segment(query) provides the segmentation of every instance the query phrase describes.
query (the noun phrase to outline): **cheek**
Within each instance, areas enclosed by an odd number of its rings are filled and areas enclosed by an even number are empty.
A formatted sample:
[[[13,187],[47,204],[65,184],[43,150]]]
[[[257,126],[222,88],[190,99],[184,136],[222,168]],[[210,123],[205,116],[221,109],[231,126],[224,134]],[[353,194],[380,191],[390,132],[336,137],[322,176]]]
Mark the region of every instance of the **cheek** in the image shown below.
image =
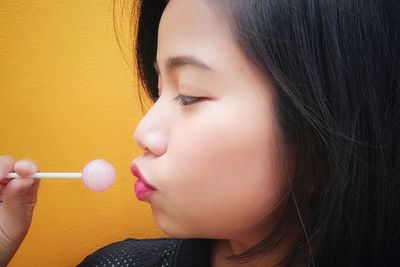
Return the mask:
[[[163,186],[169,207],[168,215],[177,216],[176,220],[186,227],[191,224],[194,228],[209,227],[220,230],[222,226],[227,231],[234,231],[246,225],[250,222],[257,220],[272,208],[280,197],[280,187],[277,170],[277,147],[273,132],[273,125],[265,121],[265,115],[259,120],[251,113],[251,119],[244,114],[235,114],[228,112],[218,111],[218,113],[210,112],[209,116],[196,117],[195,123],[187,124],[181,128],[177,127],[169,144],[168,156],[169,176],[164,178]],[[218,114],[218,118],[211,115]],[[228,222],[235,222],[234,226]],[[206,224],[200,225],[204,220]],[[230,224],[233,229],[228,229]]]

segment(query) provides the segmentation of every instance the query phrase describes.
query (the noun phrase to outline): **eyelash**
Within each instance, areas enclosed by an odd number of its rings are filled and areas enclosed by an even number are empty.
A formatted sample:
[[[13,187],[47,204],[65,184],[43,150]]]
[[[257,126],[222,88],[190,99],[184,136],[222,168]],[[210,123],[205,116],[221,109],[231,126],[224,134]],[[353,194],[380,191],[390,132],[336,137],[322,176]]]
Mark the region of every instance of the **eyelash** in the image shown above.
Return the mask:
[[[173,99],[177,101],[177,102],[185,106],[191,105],[205,100],[205,98],[199,97],[192,97],[180,94]],[[158,101],[159,97],[160,96],[154,96],[152,97],[153,103],[154,103]]]
[[[185,106],[191,105],[205,100],[205,98],[197,97],[192,97],[179,94],[178,96],[173,99],[177,101],[181,104]]]

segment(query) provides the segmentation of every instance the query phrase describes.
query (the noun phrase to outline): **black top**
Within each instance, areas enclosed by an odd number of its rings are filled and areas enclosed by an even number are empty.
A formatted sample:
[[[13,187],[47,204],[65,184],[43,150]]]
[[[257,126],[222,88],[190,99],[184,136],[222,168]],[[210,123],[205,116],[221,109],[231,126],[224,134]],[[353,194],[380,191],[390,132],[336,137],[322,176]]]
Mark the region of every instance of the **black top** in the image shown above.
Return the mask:
[[[108,245],[98,250],[84,259],[77,267],[129,267],[131,266],[140,267],[210,267],[211,249],[212,240],[206,239],[185,239],[163,238],[155,239],[128,239]]]

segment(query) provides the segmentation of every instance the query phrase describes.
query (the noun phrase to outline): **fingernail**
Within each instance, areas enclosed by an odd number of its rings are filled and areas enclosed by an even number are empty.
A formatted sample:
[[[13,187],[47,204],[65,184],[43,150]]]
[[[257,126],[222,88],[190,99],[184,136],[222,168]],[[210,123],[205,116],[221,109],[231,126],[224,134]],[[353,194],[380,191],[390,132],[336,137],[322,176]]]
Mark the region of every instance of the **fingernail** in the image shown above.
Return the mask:
[[[36,173],[38,171],[36,166],[34,164],[30,164],[30,167],[31,173]]]

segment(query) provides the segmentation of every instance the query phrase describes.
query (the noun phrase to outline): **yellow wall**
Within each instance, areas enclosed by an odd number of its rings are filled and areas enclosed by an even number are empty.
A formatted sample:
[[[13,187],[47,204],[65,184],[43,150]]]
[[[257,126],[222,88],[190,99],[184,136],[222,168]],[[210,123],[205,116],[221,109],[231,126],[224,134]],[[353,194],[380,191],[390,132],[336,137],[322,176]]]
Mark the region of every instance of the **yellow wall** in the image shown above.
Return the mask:
[[[115,166],[117,173],[117,180],[113,187],[104,193],[92,193],[78,180],[42,180],[38,201],[32,225],[25,241],[9,266],[13,267],[36,266],[74,266],[88,254],[106,244],[129,237],[153,237],[162,235],[153,222],[149,206],[137,201],[133,193],[134,178],[129,171],[130,162],[141,153],[133,139],[134,128],[142,116],[135,77],[124,60],[114,35],[111,0],[67,0],[63,1],[41,0],[17,1],[1,1],[0,10],[0,154],[8,154],[20,158],[32,158],[38,163],[41,171],[80,171],[89,160],[103,157]]]

